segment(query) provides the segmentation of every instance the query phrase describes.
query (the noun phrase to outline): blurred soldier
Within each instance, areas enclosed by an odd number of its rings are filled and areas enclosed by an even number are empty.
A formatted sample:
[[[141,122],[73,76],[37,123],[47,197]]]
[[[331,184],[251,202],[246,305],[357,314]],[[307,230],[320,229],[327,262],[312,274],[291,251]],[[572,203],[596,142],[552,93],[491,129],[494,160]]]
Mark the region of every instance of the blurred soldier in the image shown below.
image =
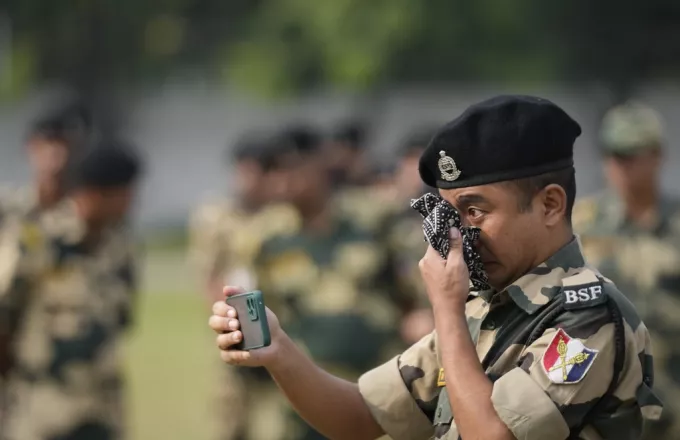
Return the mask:
[[[662,420],[647,427],[646,439],[680,439],[680,346],[677,341],[680,336],[680,213],[680,204],[662,194],[659,185],[659,175],[664,153],[662,123],[658,114],[652,109],[635,102],[630,102],[610,110],[602,121],[601,140],[604,156],[604,169],[610,188],[602,194],[578,202],[574,212],[574,225],[581,238],[584,253],[589,261],[616,283],[635,305],[642,319],[647,323],[654,342],[652,347],[655,367],[655,387],[665,404]]]
[[[385,250],[371,233],[364,231],[338,211],[331,198],[331,179],[324,162],[327,156],[316,145],[306,145],[304,149],[297,148],[299,159],[296,165],[290,168],[291,202],[299,212],[302,220],[301,228],[289,234],[277,236],[265,242],[257,259],[259,285],[264,293],[268,306],[277,312],[284,327],[291,332],[312,357],[337,375],[350,379],[356,379],[362,370],[394,355],[402,345],[398,336],[398,323],[402,315],[402,299],[393,296],[396,292],[391,287],[393,280],[389,277]],[[269,418],[261,416],[259,424],[273,428],[267,434],[280,433],[282,439],[323,439],[291,412],[291,417],[284,428],[274,429]],[[265,375],[272,393],[276,392],[275,384]],[[264,434],[261,438],[274,439]]]
[[[392,203],[395,209],[385,221],[384,237],[396,268],[395,273],[398,278],[397,283],[404,296],[411,296],[415,304],[415,310],[407,315],[402,324],[402,336],[408,344],[415,343],[434,329],[434,324],[424,285],[418,269],[418,263],[427,248],[422,231],[422,217],[410,208],[410,200],[417,198],[429,190],[423,184],[418,171],[419,158],[436,132],[436,127],[418,127],[407,135],[399,149],[399,158],[395,178],[396,197]]]
[[[279,136],[251,133],[239,140],[229,155],[234,167],[234,197],[201,206],[195,213],[190,222],[190,258],[205,287],[209,303],[223,298],[222,289],[225,284],[241,283],[247,288],[255,288],[256,282],[253,261],[263,241],[275,235],[297,230],[299,223],[298,213],[284,202],[288,185],[280,170],[284,149]],[[221,373],[221,383],[217,416],[219,423],[219,439],[224,440],[248,439],[255,440],[269,437],[261,435],[259,430],[263,415],[280,412],[278,402],[283,401],[277,392],[267,394],[267,389],[260,391],[261,378],[254,371],[237,370],[227,366]],[[250,396],[257,399],[257,405],[249,403]]]
[[[131,323],[135,278],[129,241],[120,239],[117,228],[125,219],[131,206],[140,172],[140,162],[121,142],[108,142],[88,152],[74,167],[73,186],[69,197],[56,207],[38,215],[32,212],[22,217],[7,215],[2,218],[0,250],[3,256],[0,283],[0,344],[1,372],[6,375],[9,400],[5,419],[0,426],[4,440],[37,440],[124,439],[121,350],[121,336]]]
[[[0,201],[5,211],[28,212],[32,210],[45,210],[56,206],[66,194],[66,178],[69,165],[72,160],[82,149],[90,133],[91,127],[90,115],[85,109],[75,105],[71,105],[48,114],[38,119],[31,128],[26,141],[26,146],[34,181],[27,187],[19,189],[6,189],[0,196]]]
[[[365,187],[369,182],[371,177],[369,173],[368,164],[366,157],[366,149],[367,125],[361,121],[348,121],[337,126],[326,143],[325,150],[327,160],[325,165],[330,171],[331,181],[333,189],[340,190],[346,187]]]
[[[284,203],[286,187],[286,182],[280,179],[276,168],[276,137],[270,134],[259,134],[251,133],[240,139],[230,153],[229,158],[234,167],[233,176],[234,196],[200,206],[190,219],[190,257],[199,274],[201,281],[205,283],[209,301],[223,298],[222,287],[227,283],[240,282],[247,288],[255,286],[252,261],[262,241],[271,235],[297,228],[298,220],[296,211]],[[270,218],[278,218],[273,223]]]

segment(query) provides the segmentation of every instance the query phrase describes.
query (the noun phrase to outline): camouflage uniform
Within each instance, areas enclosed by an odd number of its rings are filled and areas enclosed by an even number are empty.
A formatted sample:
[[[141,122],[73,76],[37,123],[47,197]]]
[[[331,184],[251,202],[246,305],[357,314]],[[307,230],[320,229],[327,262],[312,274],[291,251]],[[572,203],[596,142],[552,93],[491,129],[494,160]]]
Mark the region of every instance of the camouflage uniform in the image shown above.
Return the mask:
[[[391,278],[388,274],[385,250],[377,244],[374,237],[337,213],[328,232],[313,235],[302,230],[286,236],[279,236],[266,242],[258,259],[258,279],[267,304],[277,315],[283,327],[315,361],[331,373],[349,380],[356,380],[363,371],[389,358],[403,348],[398,336],[397,327],[401,314],[400,299],[389,296],[394,293],[390,288]],[[291,423],[287,426],[285,439],[306,439],[323,438],[304,425],[291,411]]]
[[[612,191],[607,191],[578,201],[574,209],[573,222],[575,230],[580,236],[584,254],[589,262],[618,285],[635,306],[641,317],[648,324],[653,343],[652,350],[655,360],[655,390],[664,402],[665,408],[661,421],[647,426],[645,438],[680,438],[680,350],[676,341],[680,335],[680,324],[676,323],[680,312],[680,203],[667,197],[661,197],[657,205],[655,220],[645,227],[637,225],[626,218],[625,207],[619,196]],[[663,137],[660,117],[651,109],[636,103],[628,103],[610,110],[604,118],[600,134],[605,153],[632,156],[660,146]]]
[[[13,335],[12,356],[14,363],[8,379],[9,402],[1,434],[8,440],[75,439],[82,438],[115,439],[124,436],[122,367],[119,353],[122,333],[131,323],[135,282],[133,261],[135,252],[128,239],[115,232],[105,234],[96,248],[92,248],[84,241],[85,227],[76,216],[72,204],[64,201],[60,206],[47,212],[30,214],[24,217],[7,215],[3,218],[0,246],[3,268],[0,282],[0,331]]]
[[[608,307],[596,306],[578,309],[555,308],[567,291],[599,285],[605,295],[617,304],[623,318],[625,359],[613,397],[598,415],[605,417],[587,425],[580,435],[581,439],[638,438],[630,434],[640,428],[642,415],[653,417],[660,411],[659,403],[648,387],[652,377],[649,335],[631,305],[610,282],[586,267],[577,242],[573,240],[544,263],[501,291],[471,292],[466,308],[469,329],[486,374],[494,383],[492,402],[499,416],[518,439],[565,439],[573,428],[580,425],[611,382],[614,357],[615,325]],[[459,439],[449,402],[436,334],[434,332],[394,359],[362,376],[359,381],[359,387],[376,421],[393,437],[407,439]],[[543,364],[549,350],[559,339],[564,341],[569,337],[591,350],[598,350],[579,383],[557,383]],[[567,353],[561,361],[576,363],[585,361]],[[534,332],[537,339],[529,344],[529,332]],[[549,315],[547,322],[538,324]]]
[[[274,236],[297,230],[299,223],[297,212],[287,205],[278,204],[267,206],[254,213],[245,212],[232,201],[224,201],[203,205],[193,215],[190,226],[190,257],[195,268],[202,280],[215,279],[226,285],[237,285],[251,290],[257,286],[253,261],[259,251],[263,241]],[[225,366],[221,371],[221,382],[225,385],[220,388],[217,419],[221,422],[219,436],[221,440],[271,438],[281,431],[283,422],[279,422],[283,398],[278,391],[266,385],[250,370]],[[257,411],[253,411],[255,404],[251,399],[257,398]]]

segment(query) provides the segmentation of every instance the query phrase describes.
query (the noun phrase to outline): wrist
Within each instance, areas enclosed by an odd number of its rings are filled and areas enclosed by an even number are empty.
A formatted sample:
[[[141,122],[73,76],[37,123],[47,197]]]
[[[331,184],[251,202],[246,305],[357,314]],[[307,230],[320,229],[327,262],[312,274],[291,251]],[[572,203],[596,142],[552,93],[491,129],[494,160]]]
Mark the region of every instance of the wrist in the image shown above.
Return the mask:
[[[449,315],[453,314],[458,315],[464,315],[467,301],[467,292],[463,292],[452,295],[444,295],[431,299],[432,307],[434,315],[441,314]]]
[[[267,358],[263,365],[272,374],[277,371],[286,368],[285,364],[292,358],[291,353],[296,349],[295,344],[283,330],[279,330],[276,335],[272,340],[270,347],[271,353]]]

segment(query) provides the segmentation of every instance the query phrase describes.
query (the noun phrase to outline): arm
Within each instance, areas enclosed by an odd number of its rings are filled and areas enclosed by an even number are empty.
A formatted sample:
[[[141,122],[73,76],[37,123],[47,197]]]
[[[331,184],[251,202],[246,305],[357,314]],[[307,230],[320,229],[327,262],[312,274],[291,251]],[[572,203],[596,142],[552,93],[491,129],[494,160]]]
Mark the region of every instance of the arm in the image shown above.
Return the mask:
[[[335,377],[325,372],[304,355],[286,335],[281,339],[279,361],[272,364],[268,370],[280,388],[298,413],[321,433],[331,439],[371,440],[380,437],[383,433],[381,428],[373,418],[369,409],[362,397],[358,385]]]
[[[374,420],[360,393],[357,385],[332,376],[318,367],[305,355],[300,351],[280,327],[277,317],[268,308],[267,315],[272,340],[270,346],[260,349],[247,352],[229,349],[241,340],[241,334],[235,310],[223,302],[216,302],[213,307],[213,315],[208,323],[214,331],[218,333],[217,344],[221,351],[222,359],[229,364],[251,367],[265,366],[279,387],[302,417],[324,435],[332,439],[375,439],[383,433],[381,429]],[[240,289],[227,289],[231,294],[240,293]]]
[[[491,399],[492,395],[493,385],[484,372],[479,361],[476,349],[471,339],[466,320],[464,309],[459,307],[448,309],[439,306],[435,311],[435,324],[440,342],[443,367],[446,374],[445,380],[452,411],[455,416],[455,421],[461,438],[469,439],[510,440],[515,438],[511,432],[497,414]]]

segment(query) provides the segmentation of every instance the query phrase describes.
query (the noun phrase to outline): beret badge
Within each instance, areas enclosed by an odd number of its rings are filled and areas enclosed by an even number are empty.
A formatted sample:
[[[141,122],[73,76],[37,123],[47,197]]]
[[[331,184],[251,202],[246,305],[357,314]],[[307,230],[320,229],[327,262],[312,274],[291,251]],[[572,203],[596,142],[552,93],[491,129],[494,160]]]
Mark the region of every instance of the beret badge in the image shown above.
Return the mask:
[[[440,157],[438,163],[438,167],[440,171],[442,179],[446,181],[455,181],[460,176],[461,172],[457,167],[455,161],[450,157],[446,155],[445,151],[439,151]]]

